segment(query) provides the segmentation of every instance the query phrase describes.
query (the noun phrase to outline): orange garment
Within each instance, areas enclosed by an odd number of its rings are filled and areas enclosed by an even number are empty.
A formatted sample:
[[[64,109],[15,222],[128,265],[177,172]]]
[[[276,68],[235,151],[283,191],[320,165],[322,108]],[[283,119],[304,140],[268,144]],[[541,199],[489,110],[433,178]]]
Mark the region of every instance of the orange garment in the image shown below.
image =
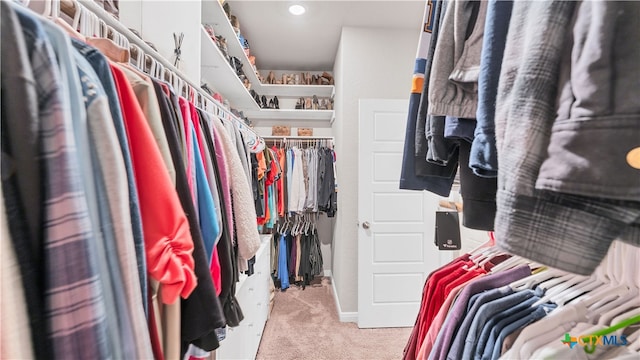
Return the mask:
[[[260,180],[264,177],[267,169],[266,163],[265,156],[263,152],[259,152],[255,154],[258,162],[257,175],[257,179]]]
[[[124,73],[116,66],[110,65],[122,109],[138,194],[144,238],[148,274],[163,285],[162,301],[168,304],[176,302],[179,296],[188,297],[198,284],[194,270],[195,264],[192,255],[194,247],[187,220],[164,164],[159,150],[133,90]]]
[[[286,172],[286,163],[285,150],[281,148],[277,150],[274,145],[274,150],[277,151],[278,159],[280,164],[281,174],[279,179],[277,182],[278,197],[277,202],[277,207],[278,213],[280,217],[285,217],[285,197],[284,188]]]
[[[266,158],[264,152],[257,152],[256,156],[258,163],[257,174],[257,178],[259,181],[264,178],[267,173],[267,169]],[[262,191],[263,191],[264,207],[264,216],[257,218],[257,224],[262,225],[266,224],[270,217],[270,213],[268,205],[268,193],[265,185]],[[258,184],[260,187],[261,183],[259,182]]]

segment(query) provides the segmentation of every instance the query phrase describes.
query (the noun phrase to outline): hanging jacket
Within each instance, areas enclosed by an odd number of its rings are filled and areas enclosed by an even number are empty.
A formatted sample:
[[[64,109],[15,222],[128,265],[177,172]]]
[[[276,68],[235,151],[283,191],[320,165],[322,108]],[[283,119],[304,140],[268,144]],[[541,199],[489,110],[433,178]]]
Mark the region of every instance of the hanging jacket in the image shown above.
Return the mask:
[[[628,154],[640,146],[640,110],[637,100],[640,96],[637,80],[640,76],[638,65],[640,58],[637,49],[639,39],[640,4],[633,2],[579,2],[550,1],[546,2],[515,2],[502,66],[496,115],[499,173],[498,209],[495,223],[497,245],[510,253],[523,256],[552,267],[583,275],[591,274],[605,256],[612,241],[617,238],[640,247],[640,174]]]

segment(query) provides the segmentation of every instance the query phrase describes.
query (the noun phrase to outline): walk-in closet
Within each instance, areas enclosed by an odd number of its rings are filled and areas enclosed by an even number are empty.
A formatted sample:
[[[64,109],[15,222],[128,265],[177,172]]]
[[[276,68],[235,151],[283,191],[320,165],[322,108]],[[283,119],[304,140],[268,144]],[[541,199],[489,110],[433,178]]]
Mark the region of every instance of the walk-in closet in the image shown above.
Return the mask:
[[[0,359],[304,360],[640,359],[640,62],[640,3],[632,1],[500,0],[302,0],[0,0],[1,165],[0,214]]]

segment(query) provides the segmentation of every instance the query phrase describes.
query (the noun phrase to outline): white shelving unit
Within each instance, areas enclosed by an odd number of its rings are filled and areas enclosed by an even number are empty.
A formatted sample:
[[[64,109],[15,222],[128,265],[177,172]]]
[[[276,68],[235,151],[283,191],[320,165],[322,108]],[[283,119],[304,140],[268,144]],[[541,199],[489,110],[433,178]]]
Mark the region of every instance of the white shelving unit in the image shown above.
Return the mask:
[[[259,106],[254,100],[222,53],[217,46],[209,36],[203,25],[201,31],[201,75],[204,81],[219,92],[231,102],[232,106],[242,109],[247,109],[258,110]]]
[[[334,114],[334,110],[307,110],[285,109],[261,109],[256,111],[244,111],[244,113],[250,120],[285,120],[289,121],[302,120],[325,121],[331,121]]]
[[[332,121],[335,116],[333,110],[262,109],[244,86],[227,60],[202,25],[201,30],[201,39],[202,47],[201,56],[202,78],[213,88],[230,101],[231,105],[241,111],[253,121],[268,120],[286,121],[290,123],[297,121]],[[264,95],[269,98],[277,97],[287,99],[294,99],[311,97],[315,95],[319,98],[328,98],[333,96],[335,89],[334,85],[280,85],[262,84],[259,80],[250,63],[222,6],[218,0],[201,0],[201,23],[211,25],[216,35],[220,35],[226,39],[229,56],[235,56],[242,62],[244,73],[251,84],[251,88],[260,96]]]
[[[230,56],[235,56],[242,62],[244,72],[252,85],[253,86],[258,85],[260,83],[257,76],[253,70],[248,58],[244,52],[243,46],[241,45],[233,28],[222,6],[218,0],[202,0],[202,24],[211,24],[213,27],[216,35],[220,35],[226,39],[227,47]],[[247,91],[247,96],[250,96]]]
[[[332,97],[334,90],[334,85],[292,85],[260,84],[255,89],[258,94],[268,96],[289,97],[293,98],[300,97],[309,97],[316,95],[319,97]]]

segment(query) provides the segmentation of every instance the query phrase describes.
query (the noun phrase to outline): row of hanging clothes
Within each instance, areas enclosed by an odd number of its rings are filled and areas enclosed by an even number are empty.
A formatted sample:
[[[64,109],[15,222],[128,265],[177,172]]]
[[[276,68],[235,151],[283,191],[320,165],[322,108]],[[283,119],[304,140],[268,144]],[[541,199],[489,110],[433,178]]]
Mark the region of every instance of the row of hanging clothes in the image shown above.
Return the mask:
[[[544,266],[517,256],[512,256],[502,252],[491,241],[475,250],[462,255],[431,273],[428,277],[423,290],[421,307],[410,338],[405,348],[403,359],[452,359],[638,359],[640,355],[640,283],[639,279],[640,249],[621,242],[614,242],[604,260],[591,276],[580,276]]]
[[[447,198],[458,173],[463,204],[463,226],[478,230],[495,231],[497,244],[503,250],[581,275],[591,274],[607,252],[609,244],[616,238],[640,247],[640,103],[634,100],[640,97],[640,87],[632,79],[639,79],[640,3],[631,1],[597,1],[427,0],[415,64],[406,130],[400,188],[431,192]]]
[[[260,246],[251,186],[250,150],[261,151],[257,136],[211,100],[207,102],[168,65],[160,65],[160,57],[149,48],[145,55],[139,43],[136,60],[131,55],[127,40],[136,37],[119,23],[109,26],[90,9],[91,3],[63,2],[65,19],[59,13],[61,3],[47,4],[44,16],[19,3],[1,0],[2,161],[2,226],[1,247],[2,283],[0,347],[3,358],[163,359],[215,350],[224,338],[226,326],[237,326],[244,316],[235,298],[236,281]],[[32,7],[46,3],[30,1]]]
[[[271,266],[275,287],[283,291],[290,287],[290,284],[296,284],[304,288],[312,283],[315,277],[323,274],[323,259],[317,229],[317,219],[319,215],[309,213],[288,217],[283,223],[278,225],[273,234],[271,245]]]
[[[262,216],[258,217],[259,230],[273,232],[272,245],[272,275],[277,288],[286,290],[292,282],[306,287],[314,278],[322,273],[322,259],[317,223],[321,213],[334,218],[337,210],[336,156],[331,138],[303,139],[267,138],[266,142],[271,146],[252,157],[257,176],[253,179],[257,213]]]

